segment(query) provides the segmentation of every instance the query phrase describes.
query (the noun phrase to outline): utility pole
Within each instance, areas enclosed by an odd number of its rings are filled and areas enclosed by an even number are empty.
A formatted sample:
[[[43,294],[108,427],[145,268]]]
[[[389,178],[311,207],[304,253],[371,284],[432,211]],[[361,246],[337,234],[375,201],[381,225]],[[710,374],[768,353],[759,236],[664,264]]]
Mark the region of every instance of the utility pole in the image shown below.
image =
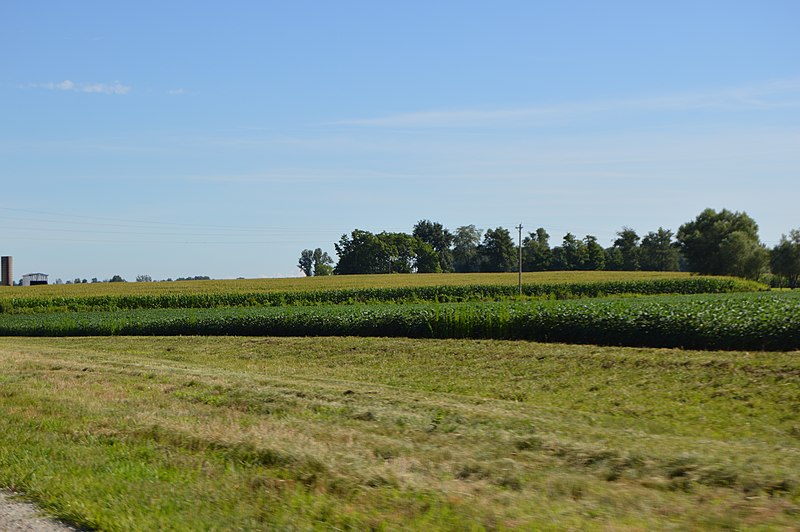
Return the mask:
[[[521,236],[521,232],[523,227],[521,223],[517,228],[519,232],[518,239],[518,269],[519,273],[518,280],[518,287],[519,295],[522,296],[522,259]]]

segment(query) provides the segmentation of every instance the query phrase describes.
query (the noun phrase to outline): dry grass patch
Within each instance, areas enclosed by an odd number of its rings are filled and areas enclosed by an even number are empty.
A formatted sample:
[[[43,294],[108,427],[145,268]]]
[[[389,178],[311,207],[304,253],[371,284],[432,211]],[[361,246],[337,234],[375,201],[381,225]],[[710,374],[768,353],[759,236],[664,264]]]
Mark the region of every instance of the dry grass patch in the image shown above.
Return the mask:
[[[701,352],[534,344],[530,343],[336,338],[124,338],[0,339],[0,406],[6,414],[0,421],[0,483],[22,490],[56,514],[91,527],[119,529],[278,528],[290,525],[298,527],[450,529],[557,528],[605,529],[722,528],[733,526],[793,527],[800,507],[798,416],[800,372],[798,353]]]

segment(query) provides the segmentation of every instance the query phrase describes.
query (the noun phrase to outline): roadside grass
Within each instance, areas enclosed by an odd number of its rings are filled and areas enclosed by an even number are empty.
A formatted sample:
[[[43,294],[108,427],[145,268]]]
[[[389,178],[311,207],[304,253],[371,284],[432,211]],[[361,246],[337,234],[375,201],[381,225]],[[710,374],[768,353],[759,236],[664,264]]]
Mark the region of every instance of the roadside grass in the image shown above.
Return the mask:
[[[610,348],[524,342],[366,338],[116,337],[112,338],[0,338],[0,484],[22,492],[54,514],[84,526],[109,530],[160,529],[346,528],[474,530],[519,528],[538,529],[792,528],[800,519],[800,352],[762,353]]]

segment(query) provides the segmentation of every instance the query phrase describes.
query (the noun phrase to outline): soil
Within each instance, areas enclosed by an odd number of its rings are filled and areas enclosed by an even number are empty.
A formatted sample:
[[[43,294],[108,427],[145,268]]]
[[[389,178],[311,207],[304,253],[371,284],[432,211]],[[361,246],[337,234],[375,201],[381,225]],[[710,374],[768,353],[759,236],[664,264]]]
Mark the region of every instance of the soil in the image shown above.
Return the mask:
[[[13,495],[6,491],[0,491],[0,531],[4,532],[19,531],[42,532],[52,532],[75,531],[76,529],[63,524],[55,520],[44,517],[42,513],[32,504],[18,500]]]

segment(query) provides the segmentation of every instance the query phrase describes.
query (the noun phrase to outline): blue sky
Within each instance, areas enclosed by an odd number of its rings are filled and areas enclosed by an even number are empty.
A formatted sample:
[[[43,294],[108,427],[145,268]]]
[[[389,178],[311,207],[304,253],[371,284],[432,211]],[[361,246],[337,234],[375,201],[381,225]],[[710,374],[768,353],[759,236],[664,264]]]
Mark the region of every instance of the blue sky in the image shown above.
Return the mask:
[[[321,247],[335,257],[333,243],[354,228],[410,232],[417,220],[432,219],[454,230],[457,226],[547,228],[555,246],[566,232],[595,235],[607,247],[624,225],[644,234],[661,226],[675,230],[707,207],[745,211],[759,223],[761,239],[770,247],[800,223],[797,206],[800,179],[800,2],[794,1],[588,1],[292,2],[2,2],[0,15],[0,254],[14,256],[15,279],[35,270],[65,279],[147,274],[155,278],[202,275],[218,278],[294,276],[301,249]]]

